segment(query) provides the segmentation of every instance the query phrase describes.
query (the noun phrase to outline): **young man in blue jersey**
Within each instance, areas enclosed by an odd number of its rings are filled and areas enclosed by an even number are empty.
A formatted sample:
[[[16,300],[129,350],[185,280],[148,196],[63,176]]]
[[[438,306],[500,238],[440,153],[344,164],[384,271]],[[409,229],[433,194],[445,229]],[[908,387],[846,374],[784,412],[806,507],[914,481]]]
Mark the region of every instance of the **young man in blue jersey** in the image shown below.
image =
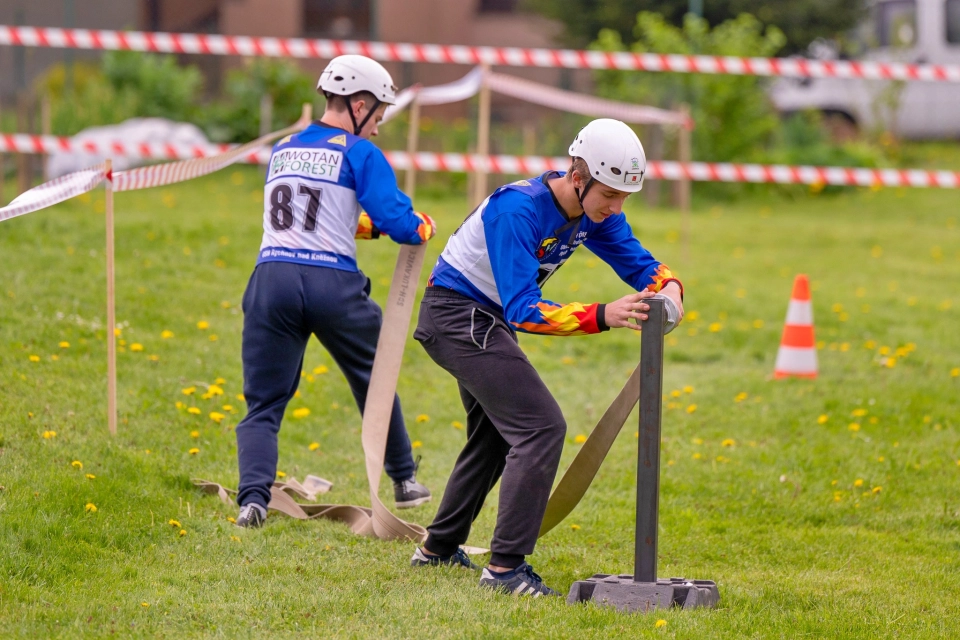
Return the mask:
[[[567,426],[559,407],[517,343],[516,331],[563,336],[590,334],[621,327],[637,330],[650,307],[642,301],[657,294],[667,298],[674,326],[682,317],[682,286],[669,270],[638,243],[621,209],[626,198],[641,189],[646,166],[643,148],[633,131],[620,121],[604,119],[592,122],[582,129],[568,151],[573,160],[570,172],[551,172],[499,188],[480,205],[450,238],[433,271],[421,306],[416,336],[432,359],[458,379],[461,400],[467,412],[467,443],[458,458],[427,539],[410,560],[413,566],[450,565],[474,567],[458,547],[464,543],[489,491],[501,480],[500,501],[489,566],[482,571],[480,585],[519,595],[560,595],[545,585],[524,558],[533,551],[559,461]],[[606,304],[558,303],[542,298],[542,286],[582,243],[608,264],[636,292]]]
[[[241,508],[237,524],[246,528],[263,524],[278,461],[278,433],[285,408],[297,390],[306,347],[311,335],[316,335],[344,373],[358,406],[363,411],[382,318],[380,307],[369,298],[370,281],[357,267],[355,238],[385,234],[400,244],[423,244],[436,233],[433,220],[413,210],[410,199],[398,189],[395,175],[382,152],[371,143],[387,105],[395,103],[396,88],[388,72],[379,63],[360,55],[343,55],[332,60],[319,78],[318,89],[328,99],[324,115],[304,130],[277,142],[270,158],[264,193],[264,232],[257,263],[243,298],[244,323],[242,349],[245,396],[249,412],[236,428],[240,481],[237,501]],[[399,401],[395,396],[385,455],[385,472],[393,479],[397,508],[413,507],[430,500],[431,493],[414,479],[416,468]]]

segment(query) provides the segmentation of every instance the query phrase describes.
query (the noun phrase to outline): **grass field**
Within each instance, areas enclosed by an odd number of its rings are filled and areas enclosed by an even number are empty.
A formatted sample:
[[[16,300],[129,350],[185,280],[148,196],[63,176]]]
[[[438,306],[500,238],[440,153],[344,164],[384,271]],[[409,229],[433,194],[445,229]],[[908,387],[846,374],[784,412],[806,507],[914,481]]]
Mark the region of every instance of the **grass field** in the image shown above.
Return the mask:
[[[272,517],[262,530],[239,530],[227,521],[236,511],[191,488],[196,476],[236,486],[235,426],[243,413],[239,303],[259,245],[261,189],[257,170],[242,167],[179,186],[117,195],[120,428],[116,438],[106,434],[103,191],[0,225],[0,636],[25,636],[426,637],[652,637],[851,638],[960,636],[960,322],[960,212],[955,191],[865,190],[795,199],[761,196],[694,210],[688,256],[684,256],[679,214],[631,205],[630,216],[641,241],[685,279],[687,320],[668,340],[664,421],[660,575],[717,580],[722,598],[719,609],[630,616],[588,606],[514,599],[481,591],[467,572],[413,570],[407,565],[414,545],[355,537],[342,525]],[[634,417],[623,431],[583,504],[541,542],[530,561],[548,584],[565,592],[573,581],[598,572],[631,571],[636,442]],[[362,505],[366,500],[358,413],[343,379],[321,347],[311,344],[300,389],[281,431],[280,469],[290,476],[321,475],[336,483],[327,500]],[[569,425],[561,472],[637,361],[640,341],[628,331],[568,339],[522,336],[521,343],[564,409]],[[410,339],[399,388],[410,433],[423,457],[420,478],[439,495],[465,435],[455,383]],[[811,276],[821,374],[817,380],[770,380],[793,276],[801,271]],[[585,249],[552,279],[545,294],[554,300],[611,301],[628,289]],[[397,248],[382,240],[361,245],[360,262],[383,301]],[[466,213],[462,193],[417,203],[450,233]],[[475,525],[471,544],[487,546],[497,511],[494,494]],[[427,525],[437,502],[404,515]],[[200,397],[220,377],[223,396]],[[442,237],[429,245],[428,266],[443,247]]]

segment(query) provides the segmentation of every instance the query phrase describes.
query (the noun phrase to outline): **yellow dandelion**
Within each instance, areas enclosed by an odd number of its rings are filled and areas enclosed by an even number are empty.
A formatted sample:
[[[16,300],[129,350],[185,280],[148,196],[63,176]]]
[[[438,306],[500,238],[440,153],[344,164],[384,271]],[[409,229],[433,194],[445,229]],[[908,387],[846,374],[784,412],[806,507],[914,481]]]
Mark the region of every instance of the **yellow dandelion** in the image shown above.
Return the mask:
[[[296,398],[300,398],[301,397],[301,393],[298,389],[294,394],[295,399]]]
[[[460,422],[458,421],[453,421],[451,424],[454,428],[460,430],[464,429],[464,425]]]
[[[697,452],[698,453],[694,453],[692,457],[696,460],[699,460],[703,458],[703,456],[701,453]]]
[[[734,439],[729,438],[722,440],[721,445],[723,447],[732,447],[736,444]]]
[[[877,494],[881,492],[882,491],[882,487],[880,486],[876,486],[871,489],[873,494]]]
[[[956,367],[956,368],[951,369],[950,373],[951,377],[960,377],[960,367]]]
[[[681,391],[679,390],[673,390],[670,395],[671,397],[676,398],[681,396]]]
[[[38,362],[40,361],[40,357],[37,355],[31,355],[30,354],[29,359],[31,362]]]
[[[695,404],[690,404],[686,409],[686,413],[690,414],[694,413],[697,409],[697,405]]]
[[[874,340],[869,340],[864,343],[864,348],[871,350],[876,349],[877,347],[877,342]]]
[[[59,342],[59,347],[62,349],[66,349],[70,347],[70,343],[66,341],[63,341]]]
[[[878,351],[879,355],[885,356],[889,354],[890,352],[890,347],[888,346],[881,346]]]
[[[752,324],[753,328],[757,329],[761,329],[764,325],[764,321],[760,319],[755,319]]]
[[[188,413],[195,415],[199,415],[202,413],[200,409],[196,407],[190,407],[187,409]]]
[[[196,390],[196,386],[189,386],[191,387],[184,388],[180,391],[184,395],[189,395],[187,396],[194,394]]]
[[[181,402],[182,401],[177,401],[175,404],[176,408],[178,409],[182,409],[186,407],[185,403]]]
[[[314,451],[318,450],[320,446],[318,442],[312,442],[308,447],[309,451]]]
[[[718,332],[722,330],[722,324],[718,322],[715,322],[710,324],[708,328],[710,332]]]
[[[276,473],[277,477],[282,478],[286,477],[287,474],[284,472],[280,470],[277,470]]]
[[[842,492],[838,491],[836,491],[833,498],[835,503],[836,502],[840,502],[842,499]]]
[[[175,335],[172,331],[168,330],[163,330],[160,335],[162,339],[166,340],[167,339],[173,338]]]
[[[209,329],[210,323],[204,320],[200,320],[202,321],[198,321],[196,325],[198,329],[203,330]]]
[[[168,522],[168,526],[169,525],[176,528],[182,528],[182,526],[180,522],[174,519],[170,519]]]
[[[151,605],[150,604],[146,602],[142,602],[140,603],[142,607],[147,608]]]
[[[194,430],[190,432],[190,436],[194,438],[199,438],[200,436],[200,432],[196,430]]]
[[[98,510],[95,504],[91,503],[86,503],[85,508],[84,506],[86,512],[94,513]]]
[[[200,451],[200,449],[198,448],[192,448],[187,452],[191,455],[197,455]]]
[[[825,424],[829,419],[829,416],[825,414],[821,414],[817,419],[817,423],[823,425],[821,424]]]
[[[179,536],[182,537],[187,535],[187,534],[186,530],[182,529],[179,532]]]
[[[242,394],[236,394],[236,399],[242,402],[245,402],[245,398],[244,394],[240,393]]]
[[[332,404],[331,402],[331,409],[335,409],[333,410],[339,409],[339,405],[337,402],[333,402]]]
[[[215,334],[211,334],[209,337],[209,341],[213,342],[218,340],[218,336]]]
[[[884,456],[880,456],[877,458],[878,462],[883,462],[885,461],[885,457]]]
[[[120,327],[115,327],[114,329],[114,333],[115,337],[120,337],[118,336],[122,335],[122,328]]]
[[[293,417],[298,419],[306,417],[310,415],[310,409],[304,407],[296,409],[292,412]]]
[[[227,517],[227,521],[234,524],[236,523],[236,520],[232,517]]]
[[[52,361],[57,361],[59,360],[59,356],[55,354],[54,354],[50,356],[50,357]]]
[[[207,392],[213,396],[218,396],[224,393],[222,388],[216,384],[214,384],[209,386]]]
[[[82,470],[83,466],[82,462],[78,460],[75,460],[71,462],[71,466],[78,469]]]
[[[692,386],[688,385],[683,387],[683,392],[688,394],[692,394],[694,392],[694,388]]]
[[[230,537],[231,541],[240,542],[241,542],[241,540],[238,536],[232,535]]]
[[[686,314],[686,318],[685,318],[688,322],[692,322],[697,320],[699,316],[699,315],[698,311],[694,310]]]
[[[655,628],[662,628],[666,626],[667,626],[667,621],[664,619],[658,619],[655,623]]]
[[[576,531],[580,529],[581,528],[579,525],[575,524],[571,524],[571,530]]]
[[[727,458],[721,455],[716,457],[716,461],[722,463],[724,463],[729,462],[729,458]]]
[[[745,392],[740,392],[735,396],[734,401],[738,403],[743,401],[747,399],[749,395]]]
[[[574,439],[575,443],[580,444],[586,442],[587,438],[586,436],[582,434],[578,434]]]
[[[152,362],[158,362],[160,358],[159,357],[159,356],[155,354],[152,354],[148,356],[148,360]]]
[[[696,445],[701,445],[705,442],[704,441],[701,437],[696,437],[692,439],[692,442]]]
[[[885,364],[886,368],[892,368],[896,365],[897,359],[898,358],[892,357],[886,359]]]
[[[232,405],[228,404],[224,404],[226,405],[222,405],[223,410],[231,413],[235,412],[235,408]]]
[[[864,482],[862,479],[859,478],[854,481],[854,487],[859,487],[863,486]]]
[[[56,437],[58,432],[50,430],[48,430],[43,432],[42,437],[45,439],[51,439]]]
[[[848,425],[848,429],[853,432],[856,432],[860,430],[861,426],[859,423],[851,423]]]
[[[422,447],[422,442],[418,440],[412,442],[411,447],[415,449],[418,448]]]
[[[322,365],[315,367],[313,370],[313,374],[316,375],[322,375],[328,373],[329,370],[327,366],[323,365]]]
[[[88,479],[94,479],[97,477],[93,474],[88,473],[84,476]]]
[[[416,422],[418,423],[422,423],[427,422],[430,420],[429,416],[426,414],[419,414],[416,418]]]
[[[132,343],[129,348],[131,352],[142,352],[144,349],[143,345],[139,343]]]
[[[209,412],[209,418],[218,424],[224,419],[225,415],[221,413],[217,412]]]
[[[569,356],[564,356],[561,360],[562,364],[568,365],[572,365],[575,363],[575,359]]]
[[[868,414],[868,410],[863,408],[859,408],[852,411],[852,415],[856,417],[862,417]]]

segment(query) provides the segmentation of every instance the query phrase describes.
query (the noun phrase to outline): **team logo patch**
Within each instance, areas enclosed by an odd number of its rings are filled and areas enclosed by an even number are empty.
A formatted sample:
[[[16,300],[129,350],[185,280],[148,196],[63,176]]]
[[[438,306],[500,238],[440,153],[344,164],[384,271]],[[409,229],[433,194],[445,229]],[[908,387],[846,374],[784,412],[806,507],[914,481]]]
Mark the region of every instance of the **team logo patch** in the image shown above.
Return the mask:
[[[517,186],[527,187],[532,186],[530,182],[526,180],[520,180],[513,183],[512,184],[512,185]]]
[[[346,138],[345,134],[341,134],[330,138],[327,142],[331,144],[335,144],[343,146],[346,146]]]
[[[634,171],[638,171],[640,170],[639,163],[639,159],[635,157],[631,159],[631,169]]]
[[[343,160],[343,152],[337,150],[310,148],[297,148],[291,147],[275,152],[271,158],[268,180],[281,176],[288,176],[309,178],[337,182]]]
[[[538,260],[541,260],[558,248],[559,244],[558,239],[555,237],[544,239],[535,254]]]

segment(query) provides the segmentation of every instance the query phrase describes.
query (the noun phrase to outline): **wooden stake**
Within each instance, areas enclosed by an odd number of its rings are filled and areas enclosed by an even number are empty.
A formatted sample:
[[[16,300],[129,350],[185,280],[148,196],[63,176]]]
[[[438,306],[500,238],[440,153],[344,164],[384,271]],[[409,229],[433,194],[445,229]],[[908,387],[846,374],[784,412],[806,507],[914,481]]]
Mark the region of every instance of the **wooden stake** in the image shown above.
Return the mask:
[[[691,182],[687,175],[686,169],[683,169],[682,177],[679,182],[679,202],[682,218],[682,253],[684,262],[689,262],[690,224],[691,192]],[[681,126],[679,133],[679,159],[681,163],[689,163],[691,159],[691,130],[685,126]],[[680,108],[681,113],[689,120],[690,112],[690,106],[683,103]]]
[[[117,381],[116,360],[115,274],[114,251],[114,203],[112,183],[112,159],[106,159],[106,166],[107,179],[105,183],[106,251],[107,299],[107,336],[108,378],[107,382],[108,406],[108,425],[110,434],[114,436],[117,432]]]
[[[477,154],[481,156],[487,156],[489,152],[490,122],[491,115],[490,110],[490,91],[487,79],[490,68],[486,63],[482,68],[483,77],[480,92],[479,100]],[[475,174],[474,191],[471,206],[476,207],[487,195],[487,170],[478,168]]]
[[[420,108],[419,95],[414,97],[410,110],[410,118],[408,128],[407,153],[409,158],[410,165],[406,171],[404,191],[412,200],[414,198],[416,183],[416,169],[414,165],[414,157],[418,150],[418,144],[420,121]]]
[[[259,109],[260,109],[259,137],[263,137],[272,131],[273,107],[273,97],[268,93],[264,93],[261,97]]]
[[[40,99],[41,125],[41,134],[49,137],[52,133],[52,116],[50,99],[48,95],[44,94]],[[42,165],[42,174],[44,183],[48,180],[47,165],[48,154],[41,154],[40,161]]]

